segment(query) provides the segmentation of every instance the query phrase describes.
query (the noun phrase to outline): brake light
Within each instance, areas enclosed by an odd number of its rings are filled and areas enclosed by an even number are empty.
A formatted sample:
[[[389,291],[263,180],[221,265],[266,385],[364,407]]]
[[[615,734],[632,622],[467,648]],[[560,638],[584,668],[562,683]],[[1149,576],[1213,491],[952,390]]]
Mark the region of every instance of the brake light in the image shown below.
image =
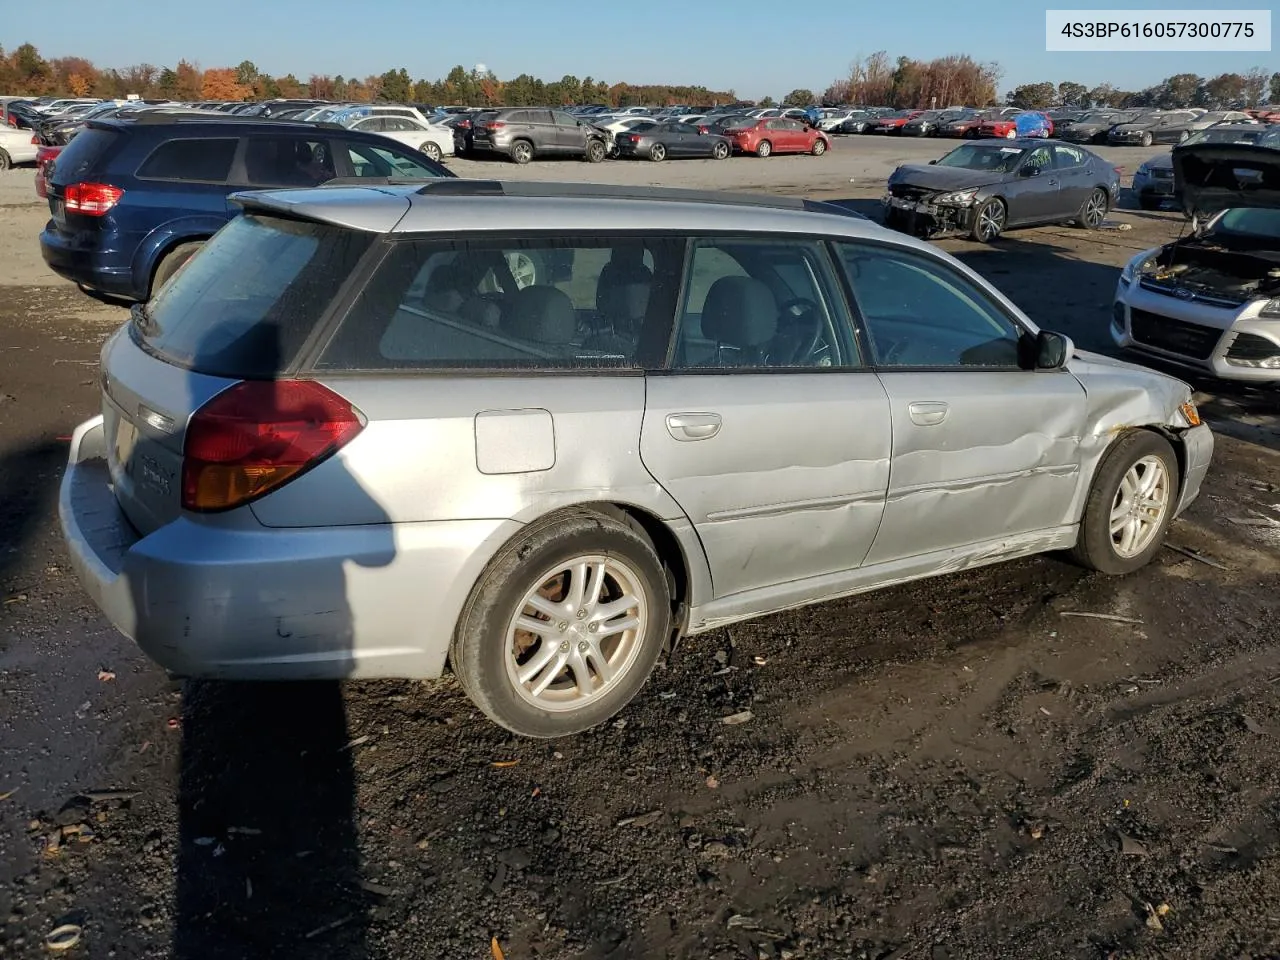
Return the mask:
[[[65,188],[64,199],[66,211],[77,213],[87,216],[103,216],[117,204],[125,191],[113,185],[83,182],[69,185]]]
[[[501,121],[494,121],[487,123],[487,129],[494,130],[504,128],[506,125],[506,123]]]
[[[38,135],[33,135],[30,142],[33,145],[40,145],[40,140]]]
[[[212,398],[192,416],[185,436],[182,478],[182,508],[193,512],[214,512],[228,510],[253,501],[317,466],[352,440],[365,427],[361,415],[347,400],[320,384],[306,380],[243,381]]]

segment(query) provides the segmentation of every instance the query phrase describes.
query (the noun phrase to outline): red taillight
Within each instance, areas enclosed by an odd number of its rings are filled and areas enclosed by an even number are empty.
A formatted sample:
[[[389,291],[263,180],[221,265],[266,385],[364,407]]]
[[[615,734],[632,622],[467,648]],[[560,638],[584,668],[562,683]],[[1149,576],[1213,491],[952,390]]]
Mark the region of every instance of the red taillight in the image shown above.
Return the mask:
[[[244,381],[215,396],[192,416],[185,435],[182,480],[182,508],[197,512],[225,511],[253,501],[313,468],[351,441],[365,426],[357,411],[342,397],[314,381],[282,380],[278,381]]]
[[[103,216],[117,204],[125,191],[113,185],[93,183],[77,183],[66,186],[64,197],[65,208],[67,212],[72,212],[87,216]]]
[[[488,129],[493,130],[500,129],[506,126],[505,122],[497,121],[493,121],[486,124]]]
[[[40,145],[41,142],[38,135],[33,135],[30,142],[33,145]]]

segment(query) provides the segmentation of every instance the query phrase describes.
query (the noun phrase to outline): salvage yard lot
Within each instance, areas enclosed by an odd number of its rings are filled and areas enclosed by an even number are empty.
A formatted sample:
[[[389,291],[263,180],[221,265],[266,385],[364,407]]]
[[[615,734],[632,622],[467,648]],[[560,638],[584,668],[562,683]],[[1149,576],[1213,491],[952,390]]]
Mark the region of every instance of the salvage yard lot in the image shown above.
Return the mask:
[[[95,411],[97,347],[126,311],[91,300],[43,269],[35,238],[46,217],[24,169],[0,175],[0,855],[0,956],[35,956],[57,923],[79,923],[84,939],[72,956],[490,958],[492,937],[514,958],[941,958],[1260,957],[1280,954],[1280,822],[1277,590],[1280,567],[1280,416],[1275,393],[1196,383],[1220,443],[1202,498],[1171,530],[1172,545],[1153,566],[1120,580],[1091,575],[1055,557],[1025,560],[784,614],[686,641],[616,723],[555,744],[513,739],[482,719],[452,682],[282,686],[172,683],[106,625],[70,575],[55,526],[56,487],[70,430]],[[1106,326],[1119,267],[1135,253],[1177,236],[1179,215],[1136,211],[1128,199],[1113,218],[1132,229],[1089,233],[1069,226],[1014,231],[990,247],[953,239],[940,243],[994,281],[1041,325],[1070,335],[1080,347],[1110,352]],[[940,156],[946,142],[844,138],[828,156],[654,163],[450,162],[460,176],[565,179],[776,192],[845,202],[873,216],[891,168]],[[1129,175],[1153,150],[1099,148]],[[125,791],[71,802],[90,790]]]

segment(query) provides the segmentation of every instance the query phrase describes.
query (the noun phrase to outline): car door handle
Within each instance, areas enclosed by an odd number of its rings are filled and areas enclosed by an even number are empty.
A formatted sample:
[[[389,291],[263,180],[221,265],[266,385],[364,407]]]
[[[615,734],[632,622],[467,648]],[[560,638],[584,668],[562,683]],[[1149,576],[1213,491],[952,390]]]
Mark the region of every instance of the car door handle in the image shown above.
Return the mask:
[[[679,413],[666,416],[666,424],[668,431],[674,439],[682,442],[712,438],[719,432],[722,424],[721,415],[714,413]]]
[[[914,424],[922,426],[942,424],[946,419],[949,411],[949,406],[944,402],[931,401],[927,402],[913,402],[908,405],[909,416]]]

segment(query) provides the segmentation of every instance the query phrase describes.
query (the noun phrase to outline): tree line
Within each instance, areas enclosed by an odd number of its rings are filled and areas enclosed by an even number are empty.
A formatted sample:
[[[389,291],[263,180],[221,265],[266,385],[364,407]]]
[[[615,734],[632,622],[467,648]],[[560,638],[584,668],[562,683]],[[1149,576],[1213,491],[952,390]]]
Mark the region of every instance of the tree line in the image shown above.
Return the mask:
[[[822,95],[821,100],[830,105],[846,103],[903,108],[961,105],[985,106],[995,102],[1002,68],[995,62],[980,62],[967,55],[951,55],[924,61],[900,55],[895,61],[884,50],[854,60],[847,76],[834,80]]]
[[[609,83],[590,77],[580,79],[569,74],[551,82],[525,74],[503,81],[493,74],[456,66],[441,80],[413,79],[404,67],[365,77],[314,74],[303,80],[292,74],[272,77],[247,60],[234,67],[202,68],[184,59],[172,67],[141,64],[120,68],[99,68],[82,57],[43,58],[35,46],[27,42],[7,54],[0,47],[0,94],[122,98],[132,93],[144,98],[165,98],[181,101],[208,100],[259,100],[280,97],[365,102],[380,100],[438,105],[507,106],[596,103],[612,106],[727,103],[736,99],[733,91],[714,91],[698,85]]]
[[[1006,94],[1007,104],[1023,108],[1040,108],[1063,105],[1086,107],[1160,108],[1201,107],[1208,109],[1223,109],[1260,106],[1265,103],[1280,103],[1280,71],[1269,75],[1261,68],[1255,67],[1242,74],[1231,72],[1207,78],[1191,73],[1176,74],[1140,91],[1126,91],[1104,84],[1090,88],[1076,82],[1044,82],[1020,85]]]

